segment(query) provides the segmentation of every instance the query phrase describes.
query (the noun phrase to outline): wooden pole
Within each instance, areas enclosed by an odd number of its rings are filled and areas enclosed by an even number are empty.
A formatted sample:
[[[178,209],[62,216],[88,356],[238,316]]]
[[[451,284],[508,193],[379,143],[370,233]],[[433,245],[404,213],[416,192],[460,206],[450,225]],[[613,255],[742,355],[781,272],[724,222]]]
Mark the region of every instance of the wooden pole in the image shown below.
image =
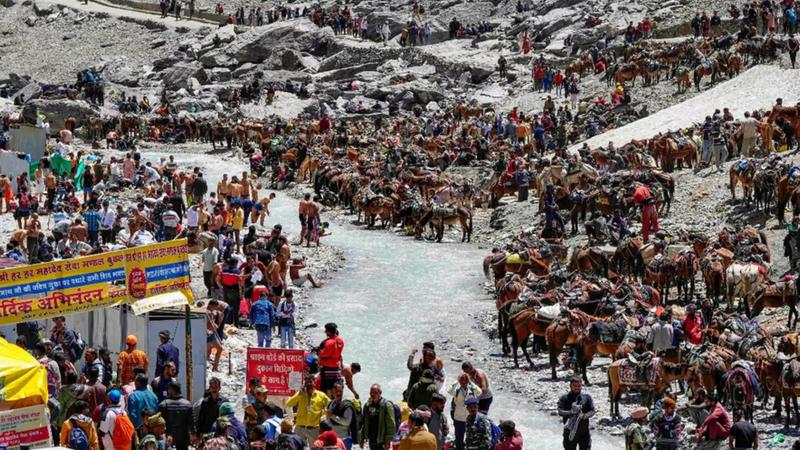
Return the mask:
[[[192,385],[193,374],[192,369],[193,364],[192,359],[192,337],[190,315],[190,305],[186,304],[185,307],[185,347],[186,355],[185,359],[186,367],[186,398],[189,402],[193,402],[192,395],[193,390]]]

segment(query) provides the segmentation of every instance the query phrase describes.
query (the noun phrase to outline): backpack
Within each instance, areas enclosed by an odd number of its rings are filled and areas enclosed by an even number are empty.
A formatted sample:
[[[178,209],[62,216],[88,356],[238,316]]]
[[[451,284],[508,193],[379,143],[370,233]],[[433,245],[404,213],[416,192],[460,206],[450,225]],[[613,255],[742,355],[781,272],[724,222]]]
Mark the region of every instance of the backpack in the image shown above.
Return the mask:
[[[72,330],[67,330],[65,334],[68,333],[72,335],[72,340],[68,348],[64,350],[69,352],[72,361],[76,361],[80,359],[84,352],[86,348],[86,342],[82,338],[79,332]]]
[[[79,427],[77,423],[74,419],[69,419],[72,426],[72,429],[69,434],[69,447],[73,450],[89,450],[90,447],[87,434],[83,429]]]
[[[353,442],[360,442],[359,436],[359,432],[363,419],[362,415],[362,411],[360,401],[356,400],[355,401],[345,400],[342,405],[346,408],[351,408],[353,415],[350,424],[350,435]]]
[[[265,422],[265,424],[270,426],[265,426],[266,434],[265,438],[269,441],[276,441],[280,435],[280,420],[275,415]]]
[[[119,410],[116,414],[112,439],[115,449],[127,449],[131,447],[131,442],[136,430],[129,417],[126,412]]]
[[[388,404],[392,406],[394,412],[395,424],[395,428],[394,433],[396,433],[400,426],[402,421],[402,411],[400,407],[392,402],[384,399],[384,405]]]
[[[21,195],[20,194],[19,203],[19,208],[22,209],[30,209],[31,205],[30,196],[26,193]]]
[[[479,413],[478,417],[476,417],[475,427],[477,428],[479,423],[482,423],[484,419],[489,424],[489,428],[488,432],[490,433],[491,441],[491,448],[493,448],[501,441],[502,433],[498,425],[493,422],[488,416]]]

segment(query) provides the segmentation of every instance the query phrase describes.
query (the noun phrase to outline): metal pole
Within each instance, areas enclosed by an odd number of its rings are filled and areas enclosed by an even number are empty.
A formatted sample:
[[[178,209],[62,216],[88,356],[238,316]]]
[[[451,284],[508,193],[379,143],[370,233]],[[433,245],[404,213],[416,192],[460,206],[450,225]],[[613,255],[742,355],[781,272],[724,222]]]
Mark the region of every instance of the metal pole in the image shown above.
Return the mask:
[[[185,307],[185,343],[186,355],[185,359],[186,365],[186,397],[189,402],[193,402],[192,395],[193,390],[192,385],[192,380],[193,376],[192,369],[193,364],[192,359],[192,339],[190,315],[190,305],[186,304]]]

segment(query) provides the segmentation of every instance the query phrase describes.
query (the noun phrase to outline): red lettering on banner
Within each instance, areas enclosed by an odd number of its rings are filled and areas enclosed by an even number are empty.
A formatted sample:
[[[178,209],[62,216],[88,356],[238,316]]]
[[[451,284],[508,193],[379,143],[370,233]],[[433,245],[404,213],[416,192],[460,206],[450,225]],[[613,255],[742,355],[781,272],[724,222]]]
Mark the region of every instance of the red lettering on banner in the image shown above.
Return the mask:
[[[247,379],[254,377],[259,379],[268,390],[270,395],[283,396],[293,395],[296,391],[289,386],[290,373],[297,372],[301,377],[305,367],[305,359],[303,350],[262,348],[247,348],[247,366],[246,371]]]

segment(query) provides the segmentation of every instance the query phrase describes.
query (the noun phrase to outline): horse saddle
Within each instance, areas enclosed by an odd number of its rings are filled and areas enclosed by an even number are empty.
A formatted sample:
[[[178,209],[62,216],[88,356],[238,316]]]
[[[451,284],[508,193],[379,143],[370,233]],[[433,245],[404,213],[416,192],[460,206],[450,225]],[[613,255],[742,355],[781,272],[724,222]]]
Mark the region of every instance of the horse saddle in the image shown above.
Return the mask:
[[[619,368],[619,377],[621,382],[628,386],[646,386],[655,384],[658,373],[657,367],[662,363],[659,357],[652,357],[650,361],[645,363],[643,367],[639,360],[629,358],[621,361]]]
[[[455,208],[449,207],[440,206],[433,209],[433,214],[435,218],[448,218],[457,216],[457,211]]]
[[[741,160],[737,165],[737,169],[740,174],[746,172],[750,167],[750,165],[749,161],[745,160]]]

